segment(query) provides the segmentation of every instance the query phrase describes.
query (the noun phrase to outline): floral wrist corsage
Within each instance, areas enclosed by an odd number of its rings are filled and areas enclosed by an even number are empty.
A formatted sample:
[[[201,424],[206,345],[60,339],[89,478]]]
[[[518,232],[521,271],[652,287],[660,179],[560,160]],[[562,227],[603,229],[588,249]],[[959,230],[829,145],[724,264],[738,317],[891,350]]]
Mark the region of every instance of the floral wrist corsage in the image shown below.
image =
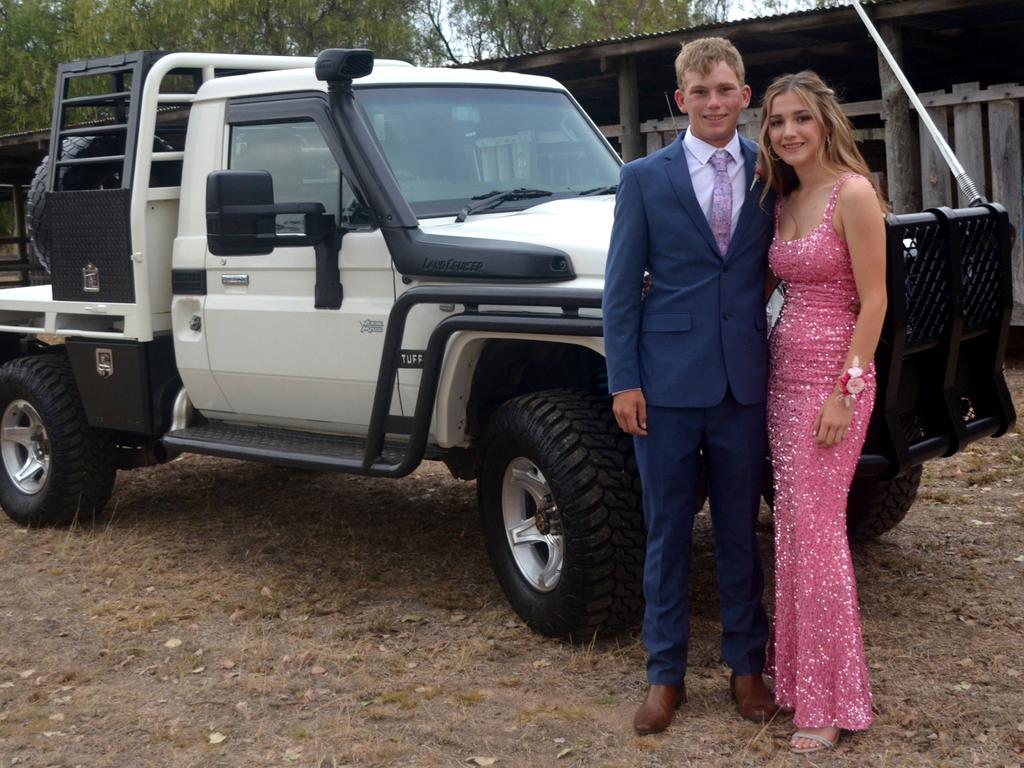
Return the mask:
[[[847,407],[851,407],[860,393],[864,391],[866,384],[864,377],[864,371],[860,366],[859,359],[855,356],[853,360],[853,365],[843,373],[838,382],[839,390],[839,398]]]

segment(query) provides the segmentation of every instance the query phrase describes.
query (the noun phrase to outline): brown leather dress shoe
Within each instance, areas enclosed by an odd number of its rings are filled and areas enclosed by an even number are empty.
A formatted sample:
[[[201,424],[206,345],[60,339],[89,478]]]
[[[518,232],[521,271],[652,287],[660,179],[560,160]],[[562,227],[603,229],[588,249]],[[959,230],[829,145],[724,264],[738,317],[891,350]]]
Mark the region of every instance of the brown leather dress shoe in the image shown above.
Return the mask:
[[[672,721],[674,710],[686,701],[685,682],[677,686],[652,684],[649,688],[644,701],[637,711],[634,717],[634,729],[638,735],[647,735],[657,733],[665,730]]]
[[[766,722],[779,710],[766,686],[761,675],[738,675],[733,673],[730,679],[730,688],[739,712],[744,718],[757,722]]]

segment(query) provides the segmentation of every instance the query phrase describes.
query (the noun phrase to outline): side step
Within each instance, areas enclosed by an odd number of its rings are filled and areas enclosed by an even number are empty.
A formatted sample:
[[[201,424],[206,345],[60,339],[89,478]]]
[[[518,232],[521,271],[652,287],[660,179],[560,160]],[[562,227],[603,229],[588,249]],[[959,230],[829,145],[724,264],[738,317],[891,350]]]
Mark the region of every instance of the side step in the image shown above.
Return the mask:
[[[258,461],[281,465],[320,470],[374,475],[387,473],[378,470],[400,463],[407,451],[406,443],[388,441],[384,445],[380,456],[367,464],[366,456],[367,439],[224,422],[212,422],[167,433],[162,440],[167,447],[184,452]],[[438,458],[441,452],[428,453],[427,458]]]

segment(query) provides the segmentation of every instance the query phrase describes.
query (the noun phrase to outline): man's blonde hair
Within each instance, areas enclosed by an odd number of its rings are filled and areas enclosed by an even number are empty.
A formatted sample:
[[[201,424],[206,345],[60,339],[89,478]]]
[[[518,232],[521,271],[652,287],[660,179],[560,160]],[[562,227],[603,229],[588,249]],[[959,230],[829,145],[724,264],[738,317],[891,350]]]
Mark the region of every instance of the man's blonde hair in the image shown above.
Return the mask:
[[[726,63],[735,73],[741,86],[745,83],[745,68],[740,53],[729,40],[719,37],[707,37],[684,43],[675,60],[676,79],[679,89],[685,92],[684,74],[688,71],[694,71],[706,76],[721,62]]]

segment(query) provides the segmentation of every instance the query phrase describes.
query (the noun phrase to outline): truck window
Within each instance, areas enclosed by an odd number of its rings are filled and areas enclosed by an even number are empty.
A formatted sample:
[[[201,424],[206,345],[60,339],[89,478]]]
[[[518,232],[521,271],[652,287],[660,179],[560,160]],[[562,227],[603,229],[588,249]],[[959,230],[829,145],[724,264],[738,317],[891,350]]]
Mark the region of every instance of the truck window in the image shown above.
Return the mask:
[[[229,168],[240,170],[266,170],[272,175],[275,202],[321,202],[329,214],[333,214],[337,223],[349,229],[369,229],[371,220],[369,210],[340,172],[320,131],[313,121],[304,120],[269,124],[232,125],[229,164]],[[277,218],[277,232],[302,232],[303,222],[301,215],[282,215]]]
[[[406,199],[419,217],[455,214],[471,198],[495,191],[522,187],[549,190],[555,198],[575,196],[583,191],[612,186],[618,183],[619,164],[613,152],[566,94],[555,90],[504,87],[368,86],[356,89],[358,98]]]

